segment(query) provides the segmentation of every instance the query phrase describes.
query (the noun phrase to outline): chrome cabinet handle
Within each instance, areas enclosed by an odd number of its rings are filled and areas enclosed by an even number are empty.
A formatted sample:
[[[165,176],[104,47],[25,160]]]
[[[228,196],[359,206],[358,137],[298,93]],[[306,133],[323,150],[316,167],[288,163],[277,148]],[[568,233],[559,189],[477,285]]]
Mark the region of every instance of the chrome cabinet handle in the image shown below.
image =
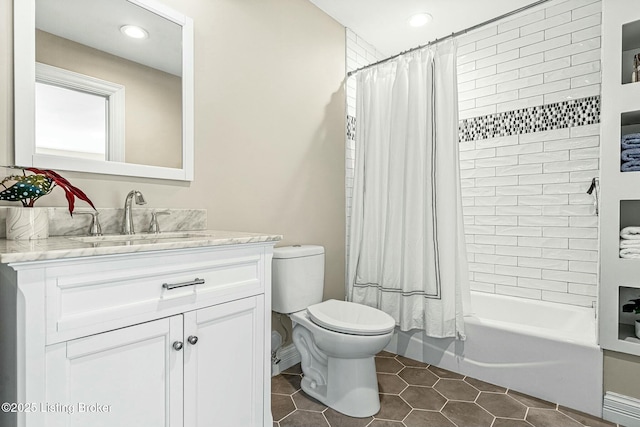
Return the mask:
[[[190,281],[178,283],[165,283],[161,286],[165,289],[169,290],[177,288],[191,286],[203,284],[206,283],[204,279],[195,278],[193,281]]]
[[[198,341],[198,337],[192,335],[187,338],[187,341],[190,343],[188,344],[195,345]]]
[[[183,347],[183,343],[179,341],[175,341],[172,346],[175,349],[173,350],[180,351]]]

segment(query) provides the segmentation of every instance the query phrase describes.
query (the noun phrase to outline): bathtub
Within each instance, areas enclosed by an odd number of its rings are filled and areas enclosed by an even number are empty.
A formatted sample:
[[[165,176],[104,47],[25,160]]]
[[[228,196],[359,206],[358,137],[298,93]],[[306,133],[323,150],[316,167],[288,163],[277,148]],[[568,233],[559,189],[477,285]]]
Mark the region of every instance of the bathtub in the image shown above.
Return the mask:
[[[440,339],[428,337],[421,331],[414,330],[406,332],[397,330],[386,350],[465,375],[598,416],[602,415],[602,352],[597,343],[595,309],[477,292],[471,292],[473,315],[465,316],[466,340]]]

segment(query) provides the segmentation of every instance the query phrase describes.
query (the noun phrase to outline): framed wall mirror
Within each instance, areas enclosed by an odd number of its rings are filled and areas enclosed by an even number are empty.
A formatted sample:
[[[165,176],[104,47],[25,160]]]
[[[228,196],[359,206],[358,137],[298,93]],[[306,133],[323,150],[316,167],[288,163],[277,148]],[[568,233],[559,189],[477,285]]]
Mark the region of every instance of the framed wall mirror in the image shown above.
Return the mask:
[[[14,66],[15,166],[32,167],[118,175],[192,181],[194,176],[193,95],[193,24],[190,18],[167,7],[156,0],[14,0]]]

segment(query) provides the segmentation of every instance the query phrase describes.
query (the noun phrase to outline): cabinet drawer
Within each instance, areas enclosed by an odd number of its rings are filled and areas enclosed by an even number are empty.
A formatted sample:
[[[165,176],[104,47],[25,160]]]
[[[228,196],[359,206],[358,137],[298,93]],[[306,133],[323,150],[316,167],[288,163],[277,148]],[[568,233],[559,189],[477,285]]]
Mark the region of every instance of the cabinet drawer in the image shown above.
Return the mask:
[[[46,271],[47,339],[49,344],[149,320],[257,294],[264,293],[264,256],[261,248],[245,248],[236,250],[182,250],[109,257],[87,261],[79,260],[49,267]]]

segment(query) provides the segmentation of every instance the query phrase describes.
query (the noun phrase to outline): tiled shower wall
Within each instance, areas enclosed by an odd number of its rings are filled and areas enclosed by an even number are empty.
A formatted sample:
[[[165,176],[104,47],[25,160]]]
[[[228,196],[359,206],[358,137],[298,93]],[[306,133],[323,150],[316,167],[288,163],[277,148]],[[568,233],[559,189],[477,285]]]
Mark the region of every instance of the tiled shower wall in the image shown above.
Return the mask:
[[[458,38],[458,68],[461,170],[466,237],[472,290],[588,306],[597,299],[598,228],[592,196],[586,194],[592,178],[599,175],[599,131],[601,2],[592,0],[554,0]],[[348,132],[347,165],[347,213],[350,209],[351,188],[353,181],[353,132]],[[350,78],[347,87],[348,114],[353,117],[355,107],[355,78]],[[352,51],[361,40],[348,32],[347,51]],[[352,127],[354,118],[348,120]]]

